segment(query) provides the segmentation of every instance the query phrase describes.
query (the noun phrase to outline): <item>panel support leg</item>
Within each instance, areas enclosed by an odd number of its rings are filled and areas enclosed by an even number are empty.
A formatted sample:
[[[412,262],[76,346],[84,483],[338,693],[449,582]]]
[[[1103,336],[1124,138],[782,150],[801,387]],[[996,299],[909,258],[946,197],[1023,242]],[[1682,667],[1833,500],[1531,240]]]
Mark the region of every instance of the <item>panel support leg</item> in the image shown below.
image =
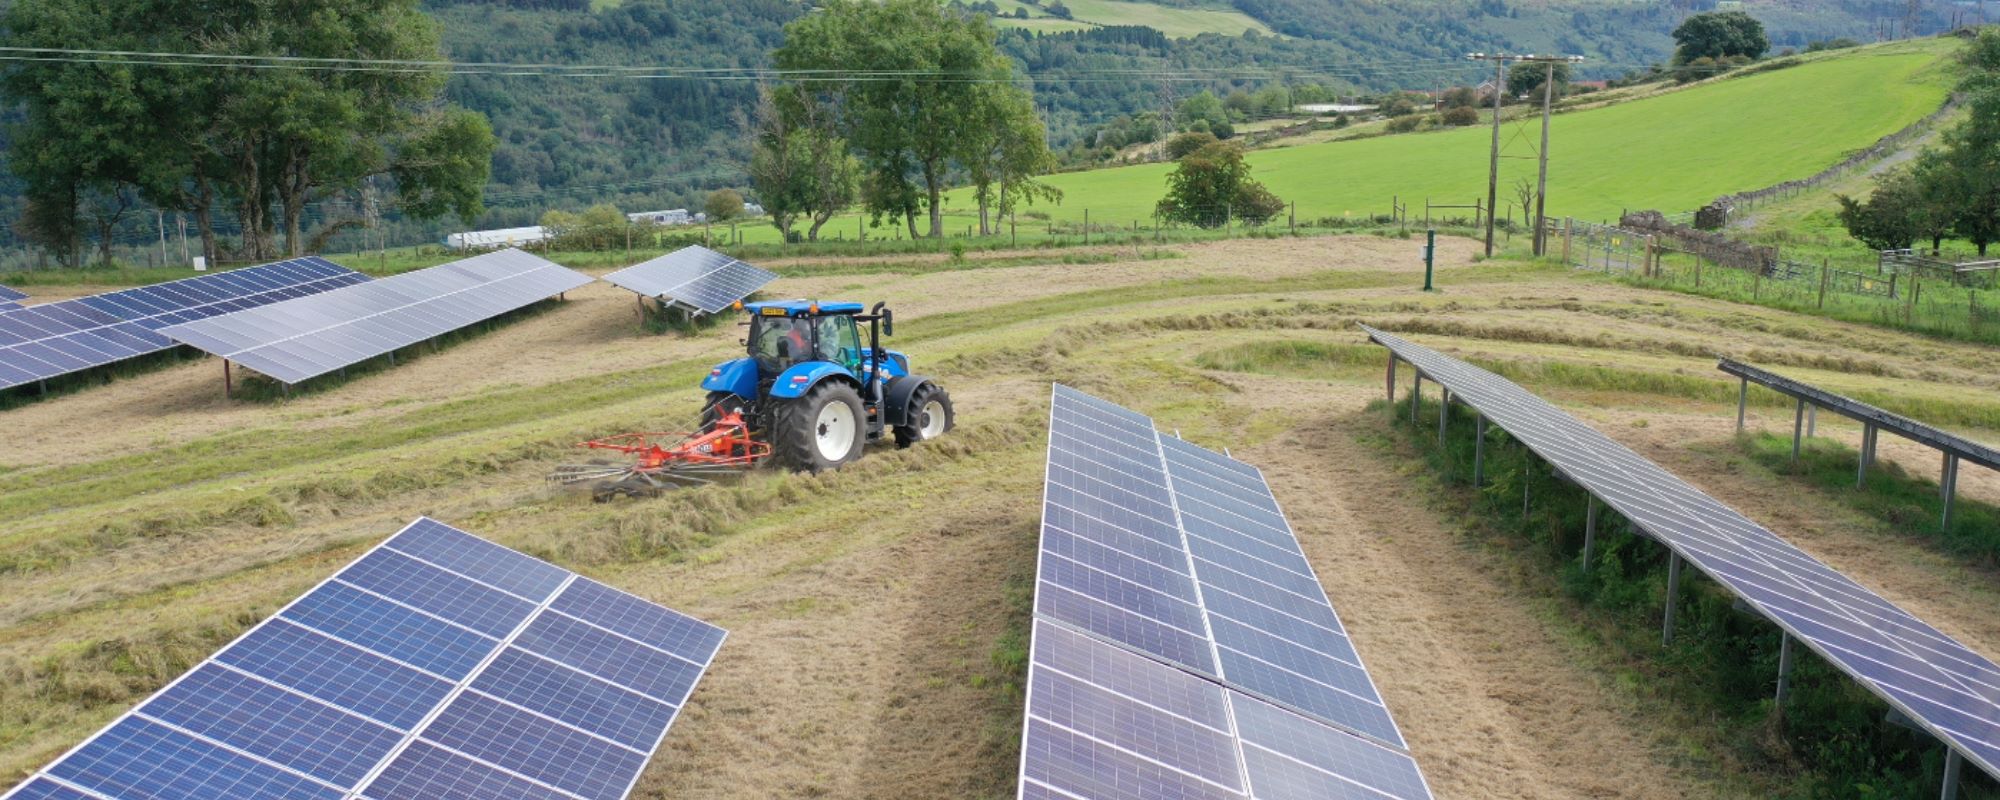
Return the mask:
[[[1473,487],[1477,488],[1483,485],[1483,477],[1484,454],[1486,446],[1486,439],[1487,421],[1483,414],[1477,414],[1476,422],[1475,456],[1473,478]]]
[[[1587,571],[1592,567],[1594,554],[1594,541],[1597,530],[1600,510],[1600,504],[1598,499],[1594,494],[1589,496],[1587,507],[1585,537],[1581,559],[1582,567]]]
[[[1663,646],[1671,644],[1674,634],[1675,617],[1682,566],[1682,561],[1677,553],[1670,553],[1669,571],[1663,627]]]
[[[1416,374],[1413,384],[1410,402],[1411,407],[1410,412],[1410,419],[1413,424],[1418,422],[1418,415],[1421,398],[1421,388],[1423,381],[1423,377],[1421,371]]]
[[[396,367],[396,358],[395,353],[393,350],[387,353],[388,358],[388,362],[391,367]]]
[[[233,398],[233,378],[231,366],[231,362],[227,359],[223,359],[225,383],[225,399]]]
[[[1962,764],[1962,759],[1957,750],[1947,745],[1948,751],[1942,782],[1941,800],[1957,800]]]
[[[1792,464],[1796,466],[1800,460],[1806,405],[1806,401],[1802,398],[1797,401],[1795,409],[1795,418],[1793,442],[1791,457]]]
[[[1438,424],[1438,442],[1441,449],[1446,443],[1447,424],[1451,398],[1449,390],[1440,390],[1440,408]]]
[[[1806,438],[1812,438],[1816,436],[1816,418],[1817,404],[1807,406],[1806,431]]]
[[[1948,533],[1951,527],[1960,461],[1958,455],[1947,453],[1944,458],[1944,467],[1941,483],[1942,507],[1942,529]]]
[[[1744,432],[1746,412],[1747,410],[1747,378],[1740,379],[1739,396],[1739,404],[1736,428],[1738,435]]]
[[[1781,714],[1789,691],[1789,677],[1793,663],[1793,643],[1789,633],[1781,631],[1781,643],[1776,694],[1776,702]]]
[[[1867,473],[1872,464],[1875,446],[1876,430],[1872,424],[1865,422],[1857,464],[1857,488],[1865,486],[1865,481]]]
[[[1393,406],[1395,399],[1396,391],[1397,365],[1398,359],[1394,352],[1390,351],[1387,364],[1387,375],[1386,379],[1387,401]]]
[[[1530,465],[1524,465],[1522,475],[1523,493],[1522,516],[1524,522],[1529,518],[1530,508],[1529,502],[1531,482]]]

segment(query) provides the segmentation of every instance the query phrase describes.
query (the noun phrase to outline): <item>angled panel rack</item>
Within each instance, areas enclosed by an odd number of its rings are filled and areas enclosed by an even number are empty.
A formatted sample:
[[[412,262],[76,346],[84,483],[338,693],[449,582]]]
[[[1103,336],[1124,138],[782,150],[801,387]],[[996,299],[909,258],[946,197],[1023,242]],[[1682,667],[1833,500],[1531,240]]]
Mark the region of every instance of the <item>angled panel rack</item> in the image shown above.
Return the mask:
[[[1520,386],[1480,368],[1374,328],[1361,326],[1371,340],[1389,350],[1389,390],[1393,399],[1396,363],[1413,364],[1419,383],[1427,379],[1443,387],[1448,399],[1469,406],[1480,415],[1479,425],[1496,424],[1554,468],[1671,552],[1670,588],[1682,563],[1692,564],[1783,630],[1786,653],[1794,640],[1804,644],[1944,743],[1948,747],[1946,797],[1953,795],[1960,759],[1969,759],[1990,775],[2000,776],[2000,666],[1691,485]],[[1672,600],[1665,617],[1666,636],[1672,636]],[[1780,701],[1787,682],[1780,668]]]
[[[574,800],[619,800],[628,794],[727,635],[724,630],[422,517],[260,624],[28,779],[3,799],[78,798],[117,800],[493,798],[547,797]]]
[[[165,328],[162,334],[286,383],[295,384],[509,312],[590,283],[589,277],[519,250],[507,249],[292,301]]]
[[[777,278],[775,274],[700,246],[691,246],[604,276],[604,280],[641,295],[684,307],[698,313],[713,314],[750,295]]]
[[[1430,798],[1429,789],[1260,472],[1245,463],[1159,434],[1146,416],[1059,385],[1053,391],[1043,525],[1020,788],[1022,798],[1301,797]]]

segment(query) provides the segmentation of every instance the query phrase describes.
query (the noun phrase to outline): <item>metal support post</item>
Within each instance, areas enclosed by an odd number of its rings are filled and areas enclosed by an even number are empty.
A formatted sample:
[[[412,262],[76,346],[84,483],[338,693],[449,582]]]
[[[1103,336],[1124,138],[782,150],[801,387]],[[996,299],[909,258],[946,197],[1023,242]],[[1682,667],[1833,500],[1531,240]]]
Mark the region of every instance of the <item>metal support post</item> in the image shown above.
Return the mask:
[[[1956,800],[1962,765],[1962,759],[1957,750],[1947,745],[1948,752],[1942,781],[1941,800]]]
[[[1524,465],[1522,478],[1523,490],[1523,496],[1522,515],[1524,522],[1528,519],[1530,511],[1529,501],[1530,495],[1531,477],[1528,468]]]
[[[1747,378],[1741,378],[1739,392],[1739,405],[1736,428],[1738,434],[1743,433],[1744,429],[1747,406]]]
[[[1421,389],[1423,378],[1421,371],[1418,371],[1414,379],[1410,402],[1411,405],[1410,416],[1411,421],[1414,425],[1418,420],[1418,415],[1421,399]]]
[[[1944,531],[1949,532],[1951,527],[1960,459],[1956,454],[1947,453],[1944,457],[1944,468],[1941,480],[1942,510],[1942,519],[1941,524]]]
[[[233,398],[233,379],[231,369],[231,362],[227,359],[223,359],[225,382],[225,398]]]
[[[1793,444],[1791,456],[1791,461],[1795,466],[1800,460],[1805,415],[1806,401],[1802,398],[1797,400],[1795,410],[1795,418]]]
[[[1865,486],[1866,475],[1872,464],[1875,449],[1876,429],[1872,424],[1864,422],[1864,428],[1859,455],[1857,461],[1857,487]]]
[[[1441,448],[1446,444],[1446,438],[1448,417],[1451,400],[1449,390],[1442,390],[1440,394],[1440,408],[1438,424],[1438,441]]]
[[[1390,350],[1388,359],[1386,385],[1388,402],[1393,405],[1395,401],[1396,387],[1396,377],[1398,357]]]
[[[1789,689],[1789,675],[1792,669],[1793,661],[1793,653],[1792,640],[1788,633],[1781,631],[1781,644],[1776,695],[1776,703],[1782,712]]]
[[[1670,645],[1673,639],[1678,592],[1683,563],[1677,553],[1670,553],[1669,571],[1663,627],[1663,646]]]
[[[1475,456],[1473,482],[1475,489],[1483,484],[1483,471],[1484,453],[1486,445],[1486,437],[1487,421],[1483,414],[1476,414],[1476,427]]]
[[[1587,508],[1585,538],[1581,560],[1583,568],[1587,571],[1592,567],[1594,552],[1594,541],[1598,526],[1600,504],[1595,494],[1589,496]]]
[[[1817,404],[1809,405],[1807,409],[1806,432],[1805,434],[1807,438],[1812,438],[1816,436],[1816,416]]]

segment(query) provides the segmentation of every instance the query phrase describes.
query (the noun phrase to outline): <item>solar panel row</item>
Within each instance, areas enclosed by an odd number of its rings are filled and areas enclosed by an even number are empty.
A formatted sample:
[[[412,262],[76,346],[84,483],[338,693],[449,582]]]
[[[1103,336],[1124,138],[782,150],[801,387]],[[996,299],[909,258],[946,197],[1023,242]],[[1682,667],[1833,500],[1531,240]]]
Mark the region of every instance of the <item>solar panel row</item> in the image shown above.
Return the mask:
[[[776,275],[701,246],[691,246],[604,276],[606,281],[648,297],[662,298],[685,305],[705,313],[715,313],[746,297],[776,279]]]
[[[531,304],[589,283],[589,277],[519,250],[509,249],[230,315],[163,328],[163,335],[248,367],[283,382],[293,384],[349,366]]]
[[[2000,777],[2000,665],[1967,647],[1658,466],[1526,390],[1487,371],[1365,325],[1366,334],[1506,431],[1655,539],[1729,589],[1783,629],[1988,772]]]
[[[2000,450],[1898,414],[1738,361],[1722,358],[1717,365],[1720,370],[1796,398],[1804,399],[1813,404],[1903,435],[1914,441],[1952,453],[1987,468],[2000,469]]]
[[[170,348],[175,343],[157,331],[174,324],[213,317],[368,282],[368,277],[318,258],[303,258],[82,298],[0,310],[0,389],[17,386]]]
[[[19,291],[0,284],[0,311],[21,307],[20,301],[27,299],[28,295]]]
[[[1260,472],[1244,463],[1158,434],[1145,416],[1059,385],[1054,390],[1021,795],[1025,797],[1430,797],[1418,769]]]
[[[727,634],[723,630],[428,519],[419,519],[174,682],[11,792],[7,798],[107,798],[111,800],[220,798],[563,798],[613,800],[626,796]]]

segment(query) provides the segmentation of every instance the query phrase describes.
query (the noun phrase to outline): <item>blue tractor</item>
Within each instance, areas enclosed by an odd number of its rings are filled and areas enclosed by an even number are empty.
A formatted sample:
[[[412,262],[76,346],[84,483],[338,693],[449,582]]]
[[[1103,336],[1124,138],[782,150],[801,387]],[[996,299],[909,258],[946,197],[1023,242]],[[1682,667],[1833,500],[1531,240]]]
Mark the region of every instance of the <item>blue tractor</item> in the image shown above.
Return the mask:
[[[941,436],[954,426],[953,404],[947,391],[930,378],[912,373],[906,355],[881,348],[881,337],[893,335],[893,313],[880,302],[866,312],[860,303],[787,300],[741,304],[748,314],[747,356],[717,365],[701,384],[709,392],[702,420],[704,432],[736,423],[747,427],[748,438],[769,446],[769,456],[788,469],[813,472],[837,468],[860,457],[868,443],[891,437],[899,448]]]

